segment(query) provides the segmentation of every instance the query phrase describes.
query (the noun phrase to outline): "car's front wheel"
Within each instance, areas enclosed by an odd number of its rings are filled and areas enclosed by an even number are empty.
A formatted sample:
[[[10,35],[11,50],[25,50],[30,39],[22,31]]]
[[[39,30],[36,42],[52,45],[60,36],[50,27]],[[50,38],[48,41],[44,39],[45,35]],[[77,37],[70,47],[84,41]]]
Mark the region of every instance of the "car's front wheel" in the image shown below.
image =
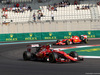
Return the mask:
[[[74,58],[78,59],[79,57],[78,58],[78,53],[74,51],[71,51],[69,55]],[[70,60],[72,61],[70,62],[76,62],[74,61]]]
[[[60,42],[60,40],[57,40],[56,43]]]
[[[70,43],[70,41],[68,40],[66,40],[66,45],[69,45]]]
[[[78,57],[78,56],[77,52],[73,51],[71,51],[69,55],[73,57]]]

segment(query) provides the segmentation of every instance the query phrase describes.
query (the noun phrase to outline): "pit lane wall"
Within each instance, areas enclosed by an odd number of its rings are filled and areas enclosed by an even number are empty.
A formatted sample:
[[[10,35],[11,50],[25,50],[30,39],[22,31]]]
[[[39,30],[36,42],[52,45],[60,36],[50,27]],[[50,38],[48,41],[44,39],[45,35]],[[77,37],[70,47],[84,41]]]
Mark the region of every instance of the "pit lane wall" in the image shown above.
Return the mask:
[[[4,34],[0,34],[0,42],[14,41],[22,41],[35,40],[49,40],[62,39],[70,38],[72,35],[78,35],[76,36],[83,35],[88,35],[88,38],[100,38],[100,30],[90,30],[92,31],[88,30],[90,31],[64,31],[60,32],[62,31],[58,32],[41,32],[27,33],[16,33]]]

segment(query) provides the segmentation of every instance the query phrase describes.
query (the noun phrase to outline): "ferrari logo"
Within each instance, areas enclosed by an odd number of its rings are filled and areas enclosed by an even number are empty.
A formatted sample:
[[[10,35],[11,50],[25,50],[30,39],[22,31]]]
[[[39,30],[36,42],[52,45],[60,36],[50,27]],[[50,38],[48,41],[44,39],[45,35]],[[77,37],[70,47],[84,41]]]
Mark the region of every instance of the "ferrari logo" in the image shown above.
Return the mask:
[[[30,37],[32,37],[32,34],[29,34]]]
[[[65,55],[68,56],[70,55]]]
[[[10,37],[12,38],[13,36],[11,33]]]
[[[52,33],[49,33],[49,36],[52,36]]]
[[[71,32],[69,32],[69,35],[71,35]]]
[[[89,36],[91,33],[92,32],[88,32]]]

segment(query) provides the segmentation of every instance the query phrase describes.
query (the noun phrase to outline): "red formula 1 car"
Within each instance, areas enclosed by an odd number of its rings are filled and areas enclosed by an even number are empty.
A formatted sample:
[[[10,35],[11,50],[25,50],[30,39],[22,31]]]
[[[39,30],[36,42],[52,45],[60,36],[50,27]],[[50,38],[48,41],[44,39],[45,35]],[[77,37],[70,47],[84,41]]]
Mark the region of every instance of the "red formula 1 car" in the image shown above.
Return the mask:
[[[61,40],[57,40],[55,44],[54,42],[54,45],[67,45],[71,44],[80,43],[85,42],[83,43],[88,43],[88,40],[87,35],[80,35],[79,37],[77,36],[73,36],[69,39],[64,39],[60,41]]]
[[[79,57],[77,53],[74,51],[73,51],[69,53],[68,54],[63,51],[57,50],[53,50],[55,49],[50,48],[50,45],[46,45],[40,46],[38,44],[34,44],[32,45],[28,45],[27,52],[26,50],[23,54],[23,59],[26,60],[35,60],[48,61],[52,63],[59,62],[70,62],[70,61],[74,62],[83,60],[83,58]],[[32,47],[37,49],[35,50],[37,51],[32,50]]]

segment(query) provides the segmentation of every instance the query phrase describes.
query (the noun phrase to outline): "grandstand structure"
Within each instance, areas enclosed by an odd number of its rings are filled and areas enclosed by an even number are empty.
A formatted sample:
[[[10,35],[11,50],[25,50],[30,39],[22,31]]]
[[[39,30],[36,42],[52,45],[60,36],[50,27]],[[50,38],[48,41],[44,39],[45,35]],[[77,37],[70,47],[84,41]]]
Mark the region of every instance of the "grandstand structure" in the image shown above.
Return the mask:
[[[2,2],[1,0],[0,7],[0,34],[18,33],[29,33],[46,32],[50,32],[67,31],[77,31],[94,30],[100,30],[100,6],[98,2],[100,2],[99,0],[77,0],[78,4],[76,5],[74,5],[73,0],[68,0],[70,3],[70,5],[66,5],[65,7],[59,6],[56,7],[56,10],[51,10],[55,3],[58,4],[62,2],[64,0],[43,0],[43,2],[39,2],[38,0],[16,0],[14,4],[14,1],[9,4],[10,3]],[[21,10],[21,12],[18,11],[18,6],[17,9],[17,11],[10,10],[10,6],[11,7],[15,6],[13,5],[18,3],[16,2],[18,1],[20,8],[22,8],[25,3],[24,11]],[[9,9],[6,11],[2,11],[2,7],[3,8],[6,7]],[[36,21],[33,20],[33,15],[35,12]],[[42,12],[42,15],[40,19],[38,17]],[[51,9],[47,8],[50,6],[51,6]],[[7,16],[7,17],[2,15],[6,14]],[[31,7],[31,10],[27,8]],[[53,21],[52,17],[53,15],[54,19]],[[12,8],[15,9],[16,9],[16,8]]]
[[[68,5],[64,7],[57,7],[56,9],[57,11],[50,10],[46,9],[48,8],[48,5],[54,6],[53,5],[56,1],[56,0],[43,3],[38,3],[37,1],[33,0],[34,1],[30,0],[11,0],[13,2],[10,4],[6,4],[8,5],[2,4],[6,1],[3,1],[1,5],[2,5],[0,11],[0,16],[1,14],[0,20],[1,18],[1,23],[6,22],[14,23],[19,22],[33,22],[33,13],[37,14],[36,15],[36,20],[38,23],[38,13],[40,13],[36,11],[41,10],[41,13],[43,13],[43,15],[40,20],[40,21],[45,22],[45,21],[49,21],[53,20],[51,18],[52,13],[54,17],[55,22],[56,21],[71,20],[85,20],[90,19],[88,20],[95,19],[100,19],[100,6],[96,4],[98,3],[96,2],[99,2],[99,0],[86,0],[78,1],[80,2],[76,5],[74,5],[74,4],[70,2],[70,5]],[[24,2],[25,4],[25,1],[28,2],[30,3],[27,3],[27,6],[31,5],[30,6],[32,7],[32,11],[28,10],[28,11],[21,12],[15,13],[17,12],[10,11],[2,12],[2,10],[3,6],[8,7],[9,5],[9,8],[15,3],[19,2],[20,5],[21,7],[23,3],[20,3],[20,2]],[[7,14],[7,18],[1,16],[5,13]],[[86,7],[87,5],[88,9],[83,9],[81,8]],[[63,0],[59,0],[57,3],[61,2]]]

